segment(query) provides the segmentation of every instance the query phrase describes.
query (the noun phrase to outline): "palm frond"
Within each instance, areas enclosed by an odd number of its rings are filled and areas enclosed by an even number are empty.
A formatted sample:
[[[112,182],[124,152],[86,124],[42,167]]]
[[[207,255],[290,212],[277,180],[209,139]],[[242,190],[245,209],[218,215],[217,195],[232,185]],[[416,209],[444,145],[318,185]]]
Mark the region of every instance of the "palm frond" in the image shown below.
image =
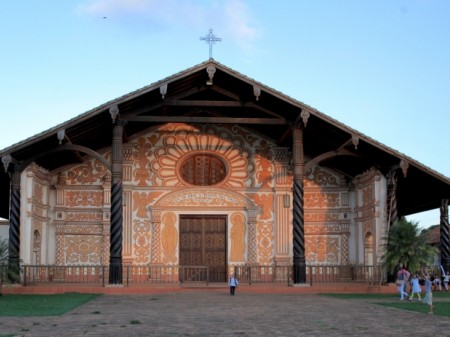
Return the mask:
[[[422,266],[432,264],[437,253],[437,249],[434,247],[428,244],[428,232],[425,232],[420,229],[417,222],[401,219],[394,223],[389,230],[388,236],[384,238],[384,254],[382,258],[382,262],[387,271],[392,273],[396,267],[401,263],[407,266],[410,271],[413,272],[419,271]]]

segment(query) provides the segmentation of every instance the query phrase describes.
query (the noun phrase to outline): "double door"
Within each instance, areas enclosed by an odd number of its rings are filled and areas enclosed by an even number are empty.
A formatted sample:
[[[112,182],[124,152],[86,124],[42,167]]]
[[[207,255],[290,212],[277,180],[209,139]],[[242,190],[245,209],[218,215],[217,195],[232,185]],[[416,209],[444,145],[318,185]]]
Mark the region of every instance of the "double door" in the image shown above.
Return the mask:
[[[180,260],[181,272],[180,276],[183,281],[225,282],[227,279],[226,251],[227,243],[226,239],[227,227],[227,217],[224,215],[180,215]]]

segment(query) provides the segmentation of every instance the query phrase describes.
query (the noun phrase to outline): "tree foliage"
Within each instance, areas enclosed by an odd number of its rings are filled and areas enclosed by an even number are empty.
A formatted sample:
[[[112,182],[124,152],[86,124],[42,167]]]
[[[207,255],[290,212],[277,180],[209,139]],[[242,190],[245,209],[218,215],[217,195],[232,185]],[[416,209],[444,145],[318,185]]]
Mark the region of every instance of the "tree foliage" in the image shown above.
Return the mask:
[[[402,263],[408,268],[410,272],[414,273],[419,271],[421,267],[432,265],[438,252],[437,248],[432,246],[428,242],[428,231],[422,231],[418,226],[418,222],[408,221],[405,219],[400,219],[393,224],[390,229],[388,235],[385,240],[384,254],[382,258],[382,263],[386,270],[390,273],[394,272],[395,267],[400,263]]]

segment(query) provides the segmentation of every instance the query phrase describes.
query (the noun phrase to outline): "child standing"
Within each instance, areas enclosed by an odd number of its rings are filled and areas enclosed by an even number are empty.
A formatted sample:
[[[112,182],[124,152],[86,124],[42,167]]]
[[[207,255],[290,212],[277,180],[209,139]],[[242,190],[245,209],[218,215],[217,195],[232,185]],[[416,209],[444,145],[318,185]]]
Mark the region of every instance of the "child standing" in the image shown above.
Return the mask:
[[[233,295],[234,297],[235,292],[235,288],[238,286],[239,282],[233,273],[230,278],[228,283],[230,287],[230,295]]]
[[[409,301],[412,301],[413,298],[416,293],[418,296],[419,301],[421,301],[421,287],[419,283],[419,279],[418,274],[414,274],[412,279],[411,281],[411,285],[412,289],[410,299],[409,297]]]
[[[428,305],[429,305],[430,312],[428,313],[433,314],[432,294],[432,284],[434,280],[435,279],[431,280],[429,275],[427,273],[425,276],[425,294],[423,302],[424,303]]]

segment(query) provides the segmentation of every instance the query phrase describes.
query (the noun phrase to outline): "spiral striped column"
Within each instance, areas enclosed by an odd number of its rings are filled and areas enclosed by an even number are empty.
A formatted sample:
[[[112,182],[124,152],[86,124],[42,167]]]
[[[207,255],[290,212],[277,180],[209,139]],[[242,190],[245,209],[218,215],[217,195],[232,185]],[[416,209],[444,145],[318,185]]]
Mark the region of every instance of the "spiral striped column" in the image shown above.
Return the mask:
[[[448,205],[448,199],[442,199],[440,209],[440,241],[441,259],[441,263],[446,272],[450,270],[450,247],[449,228]]]
[[[16,167],[12,174],[11,179],[11,192],[10,199],[11,197],[10,214],[9,239],[9,270],[8,274],[10,282],[15,283],[19,282],[20,278],[20,173]]]
[[[392,171],[391,174],[390,178],[391,182],[389,192],[390,212],[389,216],[390,220],[389,226],[393,226],[391,225],[398,220],[397,196],[397,180],[396,171]]]
[[[123,219],[122,209],[123,187],[122,185],[123,175],[122,161],[123,155],[122,151],[123,145],[122,141],[124,122],[117,120],[114,125],[113,129],[112,150],[112,159],[111,174],[112,178],[111,191],[111,208],[110,231],[110,258],[109,281],[109,285],[122,285],[122,241]]]
[[[303,130],[298,124],[292,127],[293,135],[293,158],[294,162],[293,201],[293,278],[294,284],[306,283],[306,272],[305,249],[304,224],[304,190],[303,186],[304,168]]]
[[[294,277],[294,284],[302,283],[306,283],[306,273],[305,250],[304,223],[303,181],[294,181],[293,200],[293,255]]]

